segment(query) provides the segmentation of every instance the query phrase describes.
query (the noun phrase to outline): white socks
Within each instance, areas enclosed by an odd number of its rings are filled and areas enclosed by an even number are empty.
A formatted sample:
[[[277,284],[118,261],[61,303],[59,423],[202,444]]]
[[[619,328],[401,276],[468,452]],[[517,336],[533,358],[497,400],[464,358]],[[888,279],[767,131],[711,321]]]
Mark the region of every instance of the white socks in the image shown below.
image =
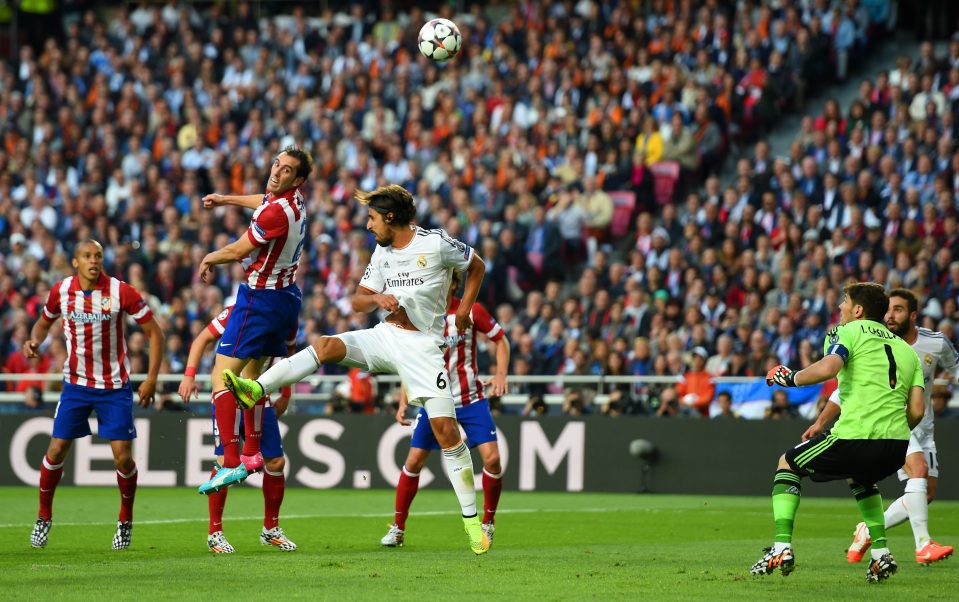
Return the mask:
[[[891,553],[888,547],[882,548],[877,548],[873,547],[870,551],[871,551],[871,558],[874,560],[878,560],[885,554],[889,554]]]
[[[782,552],[787,549],[791,549],[791,543],[785,542],[774,542],[773,547],[773,553],[778,554]]]
[[[264,394],[270,394],[285,386],[297,383],[320,368],[321,364],[312,345],[292,356],[278,361],[257,379],[263,388]]]
[[[920,549],[930,541],[930,536],[928,530],[928,523],[927,478],[911,478],[906,481],[904,493],[901,497],[895,500],[884,513],[884,520],[886,529],[897,525],[909,520],[914,534],[916,549]]]
[[[461,440],[458,445],[448,449],[443,449],[444,466],[461,506],[463,517],[475,516],[477,512],[473,465],[469,449]]]
[[[930,541],[928,529],[927,479],[923,478],[909,478],[906,483],[904,496],[902,496],[909,511],[909,518],[915,539],[916,549],[920,549]]]

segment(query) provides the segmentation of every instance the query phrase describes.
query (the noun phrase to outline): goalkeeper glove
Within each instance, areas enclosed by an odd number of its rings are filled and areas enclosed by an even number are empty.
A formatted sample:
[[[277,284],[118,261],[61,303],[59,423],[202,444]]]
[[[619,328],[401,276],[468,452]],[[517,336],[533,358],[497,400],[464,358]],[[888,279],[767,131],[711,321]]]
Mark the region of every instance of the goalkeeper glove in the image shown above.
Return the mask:
[[[798,386],[795,381],[796,372],[784,365],[778,365],[768,372],[766,378],[766,383],[770,386],[774,383],[784,387],[794,387]]]

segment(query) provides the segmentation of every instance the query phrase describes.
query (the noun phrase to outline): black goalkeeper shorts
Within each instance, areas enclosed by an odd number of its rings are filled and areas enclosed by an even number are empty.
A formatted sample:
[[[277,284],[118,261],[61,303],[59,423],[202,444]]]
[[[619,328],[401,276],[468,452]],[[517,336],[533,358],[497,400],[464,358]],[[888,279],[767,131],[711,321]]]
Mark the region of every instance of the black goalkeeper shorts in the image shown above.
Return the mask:
[[[809,477],[814,481],[822,482],[843,479],[851,479],[860,485],[867,486],[875,484],[895,472],[904,465],[909,440],[881,439],[863,440],[839,439],[827,431],[796,446],[785,453],[786,460],[792,469],[800,475]]]

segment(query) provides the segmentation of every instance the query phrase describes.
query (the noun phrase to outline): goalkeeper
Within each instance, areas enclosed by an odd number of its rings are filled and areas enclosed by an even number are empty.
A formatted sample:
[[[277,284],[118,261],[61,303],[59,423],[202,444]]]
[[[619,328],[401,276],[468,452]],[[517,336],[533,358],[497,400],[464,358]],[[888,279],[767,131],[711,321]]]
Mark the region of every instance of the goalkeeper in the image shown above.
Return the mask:
[[[824,347],[824,358],[805,369],[795,372],[785,366],[777,366],[766,375],[767,383],[790,387],[816,384],[838,376],[844,410],[834,428],[799,444],[780,457],[775,475],[772,496],[775,525],[775,542],[751,568],[752,574],[770,574],[777,568],[786,576],[796,567],[792,543],[793,522],[800,502],[802,477],[808,477],[817,482],[846,478],[873,539],[872,557],[866,576],[868,582],[880,582],[896,572],[897,566],[886,544],[882,501],[876,483],[897,471],[904,461],[911,429],[921,420],[924,410],[924,381],[918,357],[910,345],[887,329],[883,321],[890,300],[882,286],[872,283],[850,283],[844,289],[845,296],[840,306],[840,325],[828,332]]]

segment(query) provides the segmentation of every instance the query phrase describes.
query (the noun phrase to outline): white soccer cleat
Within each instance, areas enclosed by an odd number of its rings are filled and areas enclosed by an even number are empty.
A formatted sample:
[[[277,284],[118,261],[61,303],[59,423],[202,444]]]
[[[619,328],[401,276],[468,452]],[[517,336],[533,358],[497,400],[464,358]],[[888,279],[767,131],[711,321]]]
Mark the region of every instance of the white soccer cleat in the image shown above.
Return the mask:
[[[40,549],[44,548],[47,544],[49,532],[52,527],[52,519],[48,520],[41,518],[37,518],[31,534],[31,546],[34,548]]]
[[[260,540],[262,545],[274,547],[282,551],[295,551],[297,548],[296,544],[287,538],[281,527],[277,526],[268,530],[264,527],[260,535]]]
[[[208,548],[210,552],[220,554],[231,554],[235,552],[235,550],[225,537],[223,531],[218,531],[208,535]]]
[[[493,539],[495,530],[495,525],[491,522],[487,522],[482,524],[482,530],[486,535],[488,540],[491,548],[493,543]]]
[[[389,526],[389,530],[386,535],[382,538],[380,542],[382,546],[391,547],[402,547],[404,544],[405,531],[401,529],[394,523]]]
[[[118,520],[117,529],[112,542],[112,548],[115,550],[119,550],[128,549],[131,544],[132,538],[132,521],[119,522]]]

